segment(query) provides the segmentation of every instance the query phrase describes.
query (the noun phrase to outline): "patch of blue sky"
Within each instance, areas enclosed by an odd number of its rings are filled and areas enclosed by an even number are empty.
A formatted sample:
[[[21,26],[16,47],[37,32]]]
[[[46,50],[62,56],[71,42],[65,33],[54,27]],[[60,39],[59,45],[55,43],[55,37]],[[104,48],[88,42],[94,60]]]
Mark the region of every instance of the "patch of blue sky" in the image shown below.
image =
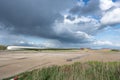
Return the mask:
[[[82,0],[86,5],[90,0]],[[79,3],[81,0],[77,0]]]
[[[120,29],[120,24],[116,25],[113,27],[116,29]]]
[[[115,27],[120,27],[120,26],[114,26],[114,29],[113,27],[109,27],[105,28],[102,32],[101,30],[101,33],[99,33],[94,37],[98,40],[110,41],[114,43],[115,42],[116,43],[120,43],[120,28],[115,29]]]
[[[85,5],[87,5],[87,3],[91,0],[84,0],[82,1],[86,4]]]
[[[114,2],[119,1],[117,0],[111,0]]]

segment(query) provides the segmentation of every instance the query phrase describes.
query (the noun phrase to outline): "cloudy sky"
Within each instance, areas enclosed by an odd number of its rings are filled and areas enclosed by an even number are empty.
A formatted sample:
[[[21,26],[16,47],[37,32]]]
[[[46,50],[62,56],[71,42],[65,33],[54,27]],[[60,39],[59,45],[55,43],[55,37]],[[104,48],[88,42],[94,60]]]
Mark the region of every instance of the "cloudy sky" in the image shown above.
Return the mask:
[[[119,48],[120,50],[120,0],[0,0],[0,44],[7,45],[17,45],[34,46],[43,47],[72,48],[88,47],[89,48]]]

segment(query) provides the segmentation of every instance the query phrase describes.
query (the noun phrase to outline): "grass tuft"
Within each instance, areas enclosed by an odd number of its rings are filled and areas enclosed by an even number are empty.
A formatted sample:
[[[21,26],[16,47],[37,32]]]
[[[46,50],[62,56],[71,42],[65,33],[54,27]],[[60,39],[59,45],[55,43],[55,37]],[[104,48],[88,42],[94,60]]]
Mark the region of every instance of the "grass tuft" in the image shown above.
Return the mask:
[[[55,66],[39,69],[38,69],[28,72],[23,73],[18,75],[19,79],[17,80],[120,80],[120,62],[99,62],[95,61],[97,62],[93,61],[95,62],[91,62],[81,63],[77,62],[73,64],[69,65],[59,66]],[[3,80],[8,80],[16,76],[13,76],[13,77],[5,79]]]

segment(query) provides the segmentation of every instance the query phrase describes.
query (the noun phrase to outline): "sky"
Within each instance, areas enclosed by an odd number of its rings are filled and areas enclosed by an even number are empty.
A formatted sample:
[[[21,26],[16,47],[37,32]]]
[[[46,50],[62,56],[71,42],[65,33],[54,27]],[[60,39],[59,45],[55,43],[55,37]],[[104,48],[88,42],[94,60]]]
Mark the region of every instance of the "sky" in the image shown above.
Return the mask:
[[[30,46],[44,47],[51,48],[82,48],[84,47],[97,49],[102,48],[109,48],[120,49],[120,0],[0,0],[0,44],[5,45],[9,45]]]

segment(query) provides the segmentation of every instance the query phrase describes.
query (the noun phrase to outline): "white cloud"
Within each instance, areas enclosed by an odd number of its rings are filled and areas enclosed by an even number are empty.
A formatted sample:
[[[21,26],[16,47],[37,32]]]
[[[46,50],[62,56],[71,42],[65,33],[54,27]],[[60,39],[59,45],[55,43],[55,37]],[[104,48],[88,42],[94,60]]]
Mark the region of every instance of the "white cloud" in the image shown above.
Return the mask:
[[[109,41],[96,41],[92,44],[99,45],[114,45]]]
[[[113,0],[100,0],[100,6],[101,10],[108,10],[109,9],[115,5],[112,1]]]
[[[68,15],[64,15],[64,23],[67,24],[76,24],[81,22],[86,23],[91,23],[92,21],[93,24],[97,24],[99,22],[97,20],[89,16],[85,17],[86,16],[77,17],[79,16],[72,16],[76,19],[72,20],[68,19],[67,18]]]
[[[84,4],[83,0],[79,0],[81,1],[77,2],[77,5],[80,6],[84,6],[85,2]]]
[[[114,2],[111,0],[100,0],[100,9],[104,11],[108,10],[113,7],[120,7],[120,2],[119,1],[115,2]]]
[[[58,36],[64,39],[68,39],[68,41],[71,40],[71,42],[75,40],[75,42],[78,41],[78,42],[85,41],[90,41],[88,39],[92,38],[91,37],[91,35],[87,34],[87,33],[82,31],[82,29],[81,31],[79,27],[81,27],[75,24],[73,24],[69,25],[71,24],[57,23],[57,24],[54,28],[55,31],[57,35]]]
[[[120,47],[120,44],[118,43],[114,43],[109,41],[105,41],[99,40],[92,43],[95,45],[99,45],[104,47],[105,46],[111,46]]]
[[[74,32],[76,33],[76,36],[80,37],[78,36],[85,38],[92,39],[90,38],[94,37],[84,32],[78,31]]]
[[[101,19],[101,23],[104,25],[108,25],[120,23],[120,8],[117,8],[111,11],[106,12]]]
[[[64,27],[62,25],[63,28],[67,28],[69,30],[73,29],[72,30],[80,31],[84,32],[88,34],[88,33],[91,34],[92,33],[93,34],[95,32],[97,32],[95,31],[99,29],[101,24],[100,24],[99,20],[96,19],[90,16],[81,16],[79,17],[74,15],[70,15],[72,17],[74,17],[74,20],[70,20],[70,19],[66,17],[69,16],[69,13],[68,15],[64,15],[64,23],[63,21],[64,25],[63,23]]]
[[[89,34],[90,32],[94,31],[95,28],[96,30],[97,25],[96,27],[97,23],[97,20],[94,19],[90,17],[82,17],[78,18],[79,17],[75,18],[76,19],[72,21],[68,19],[64,18],[64,22],[62,22],[62,23],[58,21],[59,22],[56,22],[53,28],[56,33],[56,35],[64,40],[68,40],[68,42],[71,41],[72,42],[76,42],[74,43],[78,42],[77,43],[87,42],[91,41],[93,37],[91,36],[93,35]],[[84,23],[81,23],[82,22]]]

